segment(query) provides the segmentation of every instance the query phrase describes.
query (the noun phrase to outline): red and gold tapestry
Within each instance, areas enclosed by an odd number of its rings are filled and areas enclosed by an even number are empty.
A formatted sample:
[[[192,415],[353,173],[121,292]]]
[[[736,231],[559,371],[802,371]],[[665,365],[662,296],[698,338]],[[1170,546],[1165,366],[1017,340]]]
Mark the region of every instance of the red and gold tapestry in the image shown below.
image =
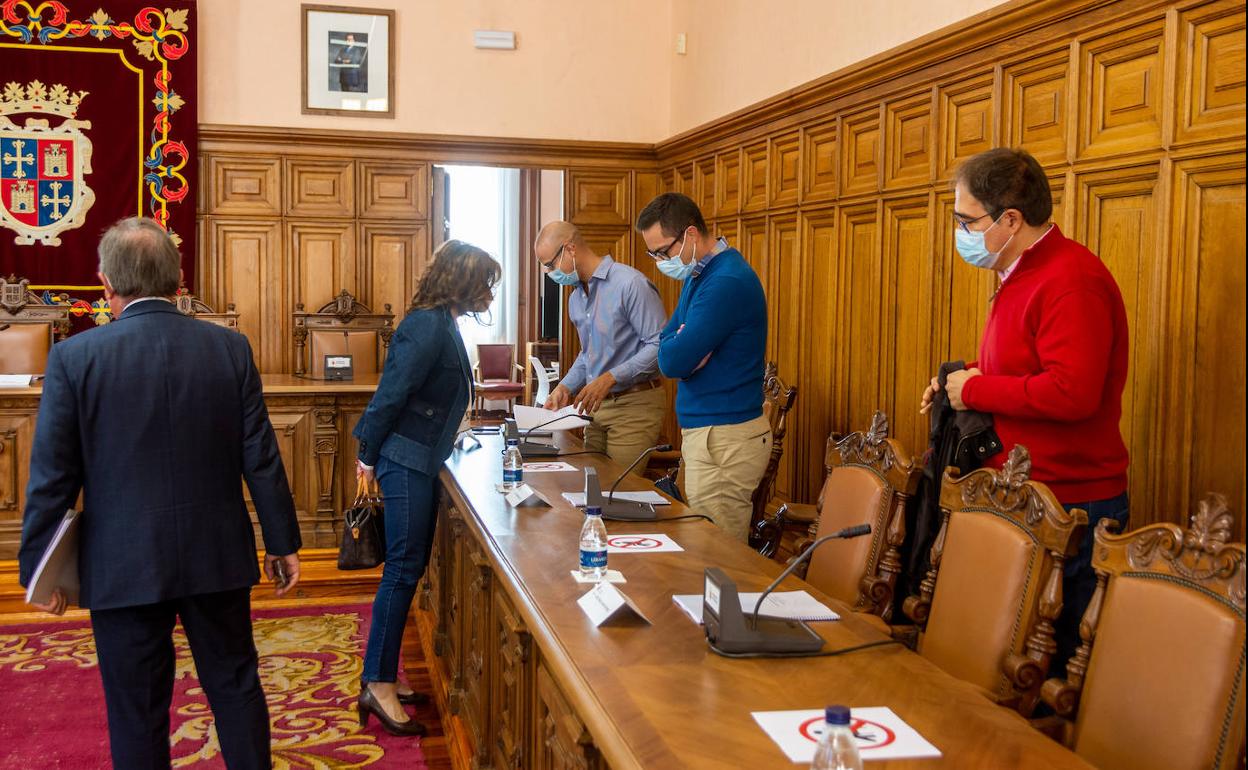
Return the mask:
[[[192,286],[195,266],[196,112],[195,0],[166,0],[155,7],[140,0],[103,0],[56,2],[1,1],[0,6],[0,274],[30,279],[31,289],[53,302],[70,305],[72,313],[83,321],[107,322],[109,313],[98,282],[96,248],[101,232],[118,219],[140,215],[154,218],[172,233],[181,251],[186,282]]]

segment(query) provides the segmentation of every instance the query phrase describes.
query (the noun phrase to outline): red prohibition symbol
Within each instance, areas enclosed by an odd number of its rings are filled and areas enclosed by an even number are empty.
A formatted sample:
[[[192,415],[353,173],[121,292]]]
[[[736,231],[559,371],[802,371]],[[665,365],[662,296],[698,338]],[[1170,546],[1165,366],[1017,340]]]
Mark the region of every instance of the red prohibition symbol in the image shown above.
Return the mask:
[[[896,736],[892,730],[881,724],[861,719],[854,718],[851,723],[851,730],[857,740],[859,751],[865,751],[883,748],[895,742]],[[812,742],[817,743],[822,734],[824,723],[823,715],[806,720],[800,725],[799,731],[802,736]]]
[[[657,548],[662,546],[662,542],[656,539],[647,537],[623,536],[608,537],[608,545],[623,549],[643,550]]]

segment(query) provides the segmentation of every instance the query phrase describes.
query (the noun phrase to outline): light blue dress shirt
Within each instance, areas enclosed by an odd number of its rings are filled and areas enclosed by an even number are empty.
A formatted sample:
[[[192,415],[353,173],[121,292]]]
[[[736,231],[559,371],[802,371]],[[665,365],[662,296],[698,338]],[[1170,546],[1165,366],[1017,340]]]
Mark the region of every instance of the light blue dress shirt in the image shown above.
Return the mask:
[[[574,286],[568,305],[568,311],[579,336],[581,351],[560,383],[574,395],[589,382],[609,370],[617,381],[611,392],[618,392],[658,377],[657,358],[660,332],[666,322],[666,313],[657,288],[637,269],[615,262],[609,255],[604,257],[587,284],[579,283]]]

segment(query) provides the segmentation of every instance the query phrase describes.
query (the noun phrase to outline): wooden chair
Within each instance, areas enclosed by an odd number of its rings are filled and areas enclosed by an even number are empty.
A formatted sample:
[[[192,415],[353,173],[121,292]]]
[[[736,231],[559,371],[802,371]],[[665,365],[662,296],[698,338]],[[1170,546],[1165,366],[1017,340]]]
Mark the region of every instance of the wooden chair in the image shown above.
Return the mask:
[[[845,527],[866,523],[872,526],[872,536],[826,543],[810,558],[803,577],[812,585],[858,609],[878,616],[886,621],[892,618],[897,577],[901,570],[900,548],[905,538],[905,505],[917,489],[922,469],[896,440],[888,438],[889,427],[885,413],[877,411],[867,432],[856,432],[843,437],[832,434],[828,439],[825,456],[825,480],[816,505],[797,503],[782,504],[773,516],[761,522],[757,530],[764,543],[763,555],[774,555],[784,533],[796,523],[807,531],[793,551],[799,556],[815,539]]]
[[[329,355],[352,355],[353,374],[374,374],[379,372],[393,332],[393,315],[389,304],[384,305],[384,313],[373,313],[369,307],[358,301],[344,288],[334,299],[323,305],[315,312],[306,312],[302,303],[297,304],[293,314],[295,350],[295,375],[300,376],[307,374],[316,379],[324,378],[324,356]]]
[[[65,338],[70,331],[69,306],[44,303],[38,295],[28,289],[29,280],[10,275],[7,279],[0,276],[0,374],[41,374],[45,373],[47,358],[54,342]]]
[[[174,298],[176,307],[182,314],[217,325],[241,332],[238,326],[239,314],[235,310],[235,305],[231,303],[227,304],[225,313],[218,313],[196,296],[188,292],[184,286],[180,286],[179,291]]]
[[[953,675],[976,685],[994,700],[1029,716],[1034,708],[1056,647],[1052,625],[1062,609],[1063,564],[1074,553],[1087,525],[1087,514],[1080,509],[1068,514],[1047,487],[1029,479],[1031,461],[1026,448],[1016,444],[1001,471],[983,468],[956,479],[952,469],[945,471],[941,492],[942,523],[931,550],[931,566],[920,587],[920,595],[906,598],[902,609],[923,629],[917,651]]]
[[[474,388],[475,394],[474,417],[480,413],[486,399],[507,401],[509,414],[516,399],[524,396],[525,384],[515,378],[516,373],[523,375],[526,369],[515,362],[515,346],[509,343],[478,343],[477,348],[477,361],[474,367]]]
[[[1057,723],[1059,739],[1094,766],[1110,768],[1231,768],[1244,766],[1245,712],[1245,544],[1228,542],[1233,521],[1223,496],[1212,494],[1200,503],[1187,531],[1170,523],[1153,524],[1119,536],[1110,533],[1111,520],[1102,520],[1095,531],[1092,564],[1097,574],[1097,586],[1080,625],[1081,644],[1067,666],[1065,679],[1051,679],[1043,685],[1042,696],[1058,715],[1039,722]]]

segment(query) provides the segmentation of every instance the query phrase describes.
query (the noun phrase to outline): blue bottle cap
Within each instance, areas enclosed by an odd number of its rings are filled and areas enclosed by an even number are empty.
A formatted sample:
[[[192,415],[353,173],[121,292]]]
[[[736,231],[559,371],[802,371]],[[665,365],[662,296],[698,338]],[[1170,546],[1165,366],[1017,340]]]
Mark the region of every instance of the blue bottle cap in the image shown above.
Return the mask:
[[[849,726],[851,722],[851,713],[848,707],[840,705],[831,705],[826,707],[825,712],[825,719],[828,724],[843,726]]]
[[[509,446],[516,446],[519,442],[519,438],[508,438],[505,443]]]
[[[588,506],[585,510],[587,516],[601,516],[602,514],[601,508],[596,506]]]

